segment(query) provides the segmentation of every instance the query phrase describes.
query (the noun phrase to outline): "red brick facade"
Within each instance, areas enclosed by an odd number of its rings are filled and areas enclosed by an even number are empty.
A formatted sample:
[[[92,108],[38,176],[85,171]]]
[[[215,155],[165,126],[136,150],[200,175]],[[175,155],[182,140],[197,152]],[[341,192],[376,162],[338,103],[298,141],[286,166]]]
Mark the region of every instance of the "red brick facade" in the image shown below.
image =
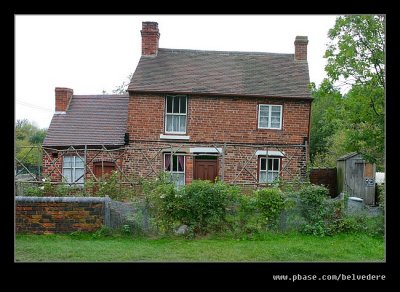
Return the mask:
[[[164,130],[165,95],[157,94],[136,94],[131,96],[128,111],[128,131],[130,135],[131,143],[127,148],[126,159],[123,164],[128,173],[151,177],[155,175],[153,169],[157,171],[163,170],[163,153],[170,151],[171,144],[176,148],[181,147],[179,152],[185,155],[185,182],[190,183],[193,179],[193,156],[189,151],[189,147],[196,147],[200,142],[202,147],[214,148],[213,144],[221,147],[226,143],[224,163],[221,154],[218,158],[219,178],[224,177],[225,182],[246,183],[254,182],[255,177],[258,181],[259,160],[257,156],[253,155],[256,150],[267,150],[265,146],[254,147],[235,145],[230,145],[235,143],[252,144],[283,144],[288,145],[276,147],[268,146],[268,150],[283,151],[286,156],[281,158],[281,179],[290,180],[298,176],[305,177],[305,170],[308,154],[305,147],[300,147],[309,136],[309,120],[311,100],[277,98],[225,97],[193,95],[188,96],[187,127],[186,135],[191,138],[183,144],[178,141],[160,139],[160,135],[167,135]],[[264,104],[283,105],[282,130],[258,129],[258,104]],[[152,159],[151,167],[147,160]]]

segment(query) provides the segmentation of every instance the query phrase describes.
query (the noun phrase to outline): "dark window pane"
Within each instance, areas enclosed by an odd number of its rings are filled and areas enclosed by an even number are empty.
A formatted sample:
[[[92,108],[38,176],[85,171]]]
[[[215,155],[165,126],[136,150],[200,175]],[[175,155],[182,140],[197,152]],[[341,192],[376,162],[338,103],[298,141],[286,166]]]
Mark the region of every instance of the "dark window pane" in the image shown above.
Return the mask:
[[[186,113],[186,98],[187,97],[184,96],[180,97],[180,113]]]
[[[266,170],[266,159],[265,158],[261,158],[261,164],[260,169],[262,170]]]
[[[173,113],[179,113],[179,98],[175,96],[174,95],[173,102]]]
[[[272,170],[272,159],[268,159],[268,170]]]
[[[178,167],[177,169],[177,163],[178,165],[177,160],[177,156],[174,155],[173,158],[173,171],[177,171]]]
[[[279,159],[274,159],[274,170],[278,170],[279,168]]]
[[[167,113],[172,113],[172,103],[173,97],[171,96],[167,96]]]

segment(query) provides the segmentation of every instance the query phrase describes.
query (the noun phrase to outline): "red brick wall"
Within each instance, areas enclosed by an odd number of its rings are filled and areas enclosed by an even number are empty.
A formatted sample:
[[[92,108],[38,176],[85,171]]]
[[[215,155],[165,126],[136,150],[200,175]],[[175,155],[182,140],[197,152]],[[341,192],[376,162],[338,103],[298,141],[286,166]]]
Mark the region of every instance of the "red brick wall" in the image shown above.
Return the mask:
[[[298,60],[307,60],[307,52],[308,38],[306,37],[301,37],[297,36],[294,43],[295,45],[295,59]]]
[[[310,182],[317,185],[322,185],[326,186],[329,190],[331,197],[336,197],[337,195],[337,169],[335,168],[319,168],[317,169],[311,169],[310,174]]]
[[[43,167],[42,176],[50,178],[51,181],[61,181],[62,179],[61,172],[62,174],[63,155],[77,155],[75,151],[62,152],[58,152],[58,157],[58,159],[52,156],[52,153],[57,153],[55,150],[46,149],[43,153],[42,163]],[[98,150],[88,150],[86,159],[88,164],[87,174],[86,172],[85,180],[89,179],[93,179],[94,165],[93,167],[94,162],[103,160],[104,161],[113,161],[121,168],[123,167],[123,163],[124,157],[123,150],[118,150],[105,152],[100,149]],[[77,151],[81,157],[84,158],[84,151],[82,150]],[[115,170],[118,170],[117,166]]]
[[[55,111],[65,111],[67,110],[71,99],[73,94],[73,90],[68,88],[62,88],[59,87],[55,88]]]
[[[59,233],[69,233],[75,231],[82,231],[89,232],[94,231],[99,228],[104,224],[104,203],[97,198],[80,198],[74,202],[69,198],[51,198],[50,200],[45,198],[29,198],[23,197],[19,200],[17,196],[16,207],[16,229],[17,233],[34,233],[38,234]]]
[[[311,100],[303,100],[268,98],[246,98],[214,97],[195,95],[189,95],[188,100],[188,116],[187,133],[190,137],[190,142],[221,142],[260,143],[303,144],[308,135]],[[130,99],[128,113],[128,130],[132,140],[159,140],[160,134],[164,134],[164,119],[165,95],[143,94],[135,94]],[[283,106],[282,130],[257,129],[258,104],[275,104]]]
[[[158,27],[158,23],[154,22],[143,22],[142,25],[141,36],[142,34],[142,55],[156,55],[158,51],[159,43],[159,39],[160,35]]]

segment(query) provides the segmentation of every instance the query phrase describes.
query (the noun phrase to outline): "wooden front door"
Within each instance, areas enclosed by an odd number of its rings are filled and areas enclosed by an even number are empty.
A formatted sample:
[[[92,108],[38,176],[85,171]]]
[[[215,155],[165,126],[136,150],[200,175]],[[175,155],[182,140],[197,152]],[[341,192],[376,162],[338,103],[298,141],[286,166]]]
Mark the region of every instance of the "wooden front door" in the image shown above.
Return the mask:
[[[194,179],[203,180],[209,180],[213,183],[218,175],[218,173],[217,161],[216,157],[209,157],[205,156],[205,157],[200,156],[195,158]]]
[[[115,170],[115,163],[111,162],[96,162],[93,164],[94,168],[94,175],[98,178],[107,177],[105,176],[110,176],[113,170]]]

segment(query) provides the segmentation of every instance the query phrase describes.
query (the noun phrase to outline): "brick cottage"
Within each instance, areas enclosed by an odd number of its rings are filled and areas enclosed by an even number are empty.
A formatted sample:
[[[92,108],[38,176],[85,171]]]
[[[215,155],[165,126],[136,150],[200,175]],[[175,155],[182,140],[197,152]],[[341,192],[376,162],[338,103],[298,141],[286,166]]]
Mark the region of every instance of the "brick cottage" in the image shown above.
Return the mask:
[[[228,183],[255,185],[271,183],[277,178],[291,180],[298,177],[305,178],[308,149],[311,104],[312,100],[308,87],[309,77],[307,58],[307,36],[297,36],[294,43],[294,54],[255,52],[209,51],[159,48],[160,33],[156,22],[142,22],[142,55],[129,85],[127,95],[74,95],[71,88],[55,88],[56,110],[44,141],[43,172],[50,180],[82,183],[89,178],[98,178],[112,170],[120,171],[125,179],[154,177],[163,170],[170,173],[178,185],[188,184],[195,179],[205,179],[213,181],[218,178]]]

